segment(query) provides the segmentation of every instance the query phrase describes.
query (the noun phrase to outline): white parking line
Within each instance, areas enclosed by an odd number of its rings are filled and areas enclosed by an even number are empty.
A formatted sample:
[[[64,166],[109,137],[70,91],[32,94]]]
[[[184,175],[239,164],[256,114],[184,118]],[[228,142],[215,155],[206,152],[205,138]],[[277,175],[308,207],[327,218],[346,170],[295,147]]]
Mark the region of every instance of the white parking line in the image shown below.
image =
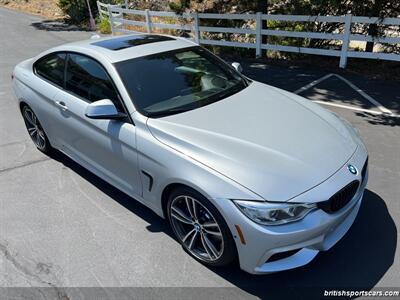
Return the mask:
[[[396,114],[390,114],[379,111],[377,111],[350,106],[334,103],[324,101],[314,100],[310,100],[313,102],[324,105],[352,110],[362,112],[368,113],[376,115],[383,115],[395,118],[400,118],[400,115]]]
[[[313,102],[324,105],[341,108],[357,111],[369,113],[377,115],[381,115],[384,114],[383,112],[359,108],[357,107],[344,105],[340,104],[317,100],[310,100]]]
[[[334,74],[334,76],[335,76],[343,81],[347,84],[362,96],[377,107],[380,110],[384,113],[389,114],[394,114],[390,110],[386,108],[380,103],[376,100],[367,94],[362,90],[346,79],[340,75]]]
[[[319,83],[333,76],[335,74],[330,73],[308,84],[293,92],[293,93],[298,94],[309,89],[313,87]]]
[[[367,94],[362,90],[358,87],[345,78],[337,74],[330,73],[310,83],[293,92],[297,94],[301,93],[313,87],[323,81],[333,76],[334,76],[343,81],[363,97],[378,108],[381,112],[376,112],[376,111],[349,106],[338,104],[331,103],[323,101],[313,101],[320,104],[321,104],[339,107],[353,110],[357,111],[361,111],[376,114],[384,114],[396,117],[399,115],[396,115],[391,111],[385,107],[379,102]]]

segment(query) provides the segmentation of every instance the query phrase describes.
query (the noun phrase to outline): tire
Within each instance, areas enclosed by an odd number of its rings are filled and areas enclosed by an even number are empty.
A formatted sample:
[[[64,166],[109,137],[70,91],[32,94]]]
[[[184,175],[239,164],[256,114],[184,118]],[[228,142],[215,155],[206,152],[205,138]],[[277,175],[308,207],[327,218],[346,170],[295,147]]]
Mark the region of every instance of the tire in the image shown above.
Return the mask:
[[[199,193],[189,188],[181,187],[172,191],[168,197],[167,208],[167,216],[171,227],[174,233],[176,238],[181,244],[185,251],[197,260],[208,266],[214,267],[225,266],[231,263],[236,258],[236,247],[230,231],[224,219],[214,205],[207,199]]]
[[[50,154],[53,149],[50,144],[48,139],[36,115],[33,111],[29,106],[25,104],[22,108],[21,111],[25,124],[27,130],[30,137],[38,150],[46,154]]]

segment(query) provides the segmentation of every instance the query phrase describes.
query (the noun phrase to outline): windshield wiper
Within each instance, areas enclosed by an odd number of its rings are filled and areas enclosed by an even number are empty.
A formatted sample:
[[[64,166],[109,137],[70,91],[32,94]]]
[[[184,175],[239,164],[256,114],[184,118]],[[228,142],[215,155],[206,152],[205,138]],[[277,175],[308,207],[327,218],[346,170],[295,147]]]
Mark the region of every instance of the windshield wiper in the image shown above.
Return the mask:
[[[226,98],[242,90],[248,86],[244,83],[240,81],[239,83],[227,89],[210,96],[209,98],[201,99],[203,102],[203,104],[198,106],[194,105],[190,106],[186,105],[183,107],[173,108],[165,110],[153,112],[147,112],[147,117],[162,117],[171,115],[181,113],[198,108],[217,101],[221,99]]]
[[[167,116],[175,114],[181,113],[194,109],[194,107],[190,107],[192,108],[177,108],[160,111],[154,112],[149,112],[147,113],[147,117],[160,117]]]
[[[217,100],[223,99],[228,97],[240,91],[246,87],[242,82],[239,83],[221,92],[216,94]]]

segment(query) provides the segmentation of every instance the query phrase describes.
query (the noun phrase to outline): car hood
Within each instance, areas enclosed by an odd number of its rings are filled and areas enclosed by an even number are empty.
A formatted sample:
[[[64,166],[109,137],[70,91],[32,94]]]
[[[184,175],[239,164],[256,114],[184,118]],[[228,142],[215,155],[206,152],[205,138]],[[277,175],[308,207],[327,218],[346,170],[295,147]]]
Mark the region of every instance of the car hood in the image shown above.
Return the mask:
[[[303,98],[276,88],[254,81],[244,90],[218,102],[191,111],[157,119],[148,119],[147,124],[154,137],[163,143],[194,159],[239,183],[268,201],[287,201],[323,182],[345,164],[357,148],[357,144],[344,124],[331,113]]]

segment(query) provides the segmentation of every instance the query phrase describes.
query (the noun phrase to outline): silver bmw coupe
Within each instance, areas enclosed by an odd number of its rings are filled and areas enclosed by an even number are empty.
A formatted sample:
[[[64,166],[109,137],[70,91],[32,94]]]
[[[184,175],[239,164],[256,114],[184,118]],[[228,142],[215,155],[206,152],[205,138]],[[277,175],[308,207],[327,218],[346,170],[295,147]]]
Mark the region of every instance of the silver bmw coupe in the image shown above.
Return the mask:
[[[224,266],[236,260],[242,269],[255,275],[291,269],[307,264],[321,251],[328,250],[343,237],[352,224],[359,210],[368,177],[367,164],[367,151],[357,131],[346,121],[304,98],[242,76],[239,63],[228,64],[205,49],[185,39],[162,35],[138,34],[107,38],[93,39],[59,46],[18,64],[13,73],[13,86],[28,133],[39,150],[46,153],[57,149],[103,179],[145,205],[168,220],[176,237],[187,253],[208,266]]]

